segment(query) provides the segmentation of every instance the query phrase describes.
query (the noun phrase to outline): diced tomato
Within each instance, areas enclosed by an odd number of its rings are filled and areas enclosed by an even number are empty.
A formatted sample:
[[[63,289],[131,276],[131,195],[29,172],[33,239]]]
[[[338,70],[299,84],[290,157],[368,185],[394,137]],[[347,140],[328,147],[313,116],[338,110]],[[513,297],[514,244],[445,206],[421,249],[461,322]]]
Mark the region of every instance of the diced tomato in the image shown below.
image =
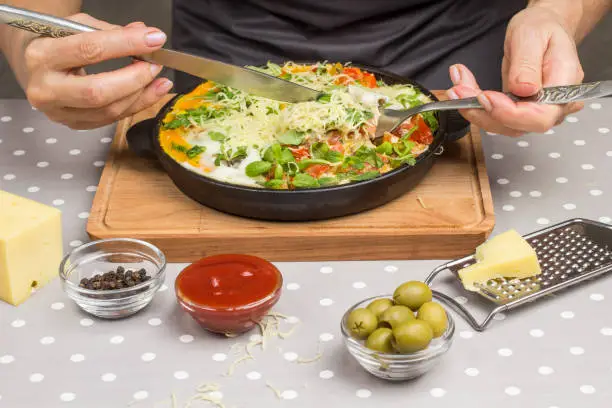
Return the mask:
[[[304,171],[313,177],[318,178],[323,174],[329,170],[330,166],[328,165],[315,164],[310,166]]]
[[[309,158],[309,150],[304,146],[300,146],[302,147],[296,148],[289,147],[289,149],[293,155],[296,160],[304,159],[305,158]]]
[[[344,154],[344,146],[340,143],[336,143],[334,144],[330,144],[330,149],[338,152]]]
[[[429,145],[433,142],[433,135],[430,128],[428,126],[421,115],[417,115],[411,119],[414,127],[416,123],[417,129],[410,137],[410,139],[416,142]]]
[[[364,86],[368,87],[369,88],[376,88],[377,84],[375,76],[369,73],[364,73],[363,76],[359,82]]]
[[[347,67],[343,69],[343,74],[347,75],[356,80],[359,80],[363,78],[363,73],[360,68],[351,67]]]

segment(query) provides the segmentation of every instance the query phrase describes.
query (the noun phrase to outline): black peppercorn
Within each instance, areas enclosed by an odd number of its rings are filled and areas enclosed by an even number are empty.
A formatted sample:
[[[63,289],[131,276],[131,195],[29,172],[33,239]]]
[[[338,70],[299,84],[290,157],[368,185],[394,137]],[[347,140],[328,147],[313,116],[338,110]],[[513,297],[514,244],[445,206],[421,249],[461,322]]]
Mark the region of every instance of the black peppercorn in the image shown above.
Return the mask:
[[[92,285],[94,290],[98,290],[101,289],[101,282],[99,281],[94,281]]]
[[[116,270],[117,273],[123,273],[125,270],[125,268],[121,266],[118,266]]]
[[[126,286],[131,287],[135,285],[135,282],[131,279],[126,279],[125,282]]]
[[[92,280],[96,281],[100,281],[102,278],[103,277],[99,274],[97,274],[93,276]]]
[[[88,285],[86,284],[90,281],[86,278],[82,278],[84,279],[81,279],[80,284],[84,285]]]

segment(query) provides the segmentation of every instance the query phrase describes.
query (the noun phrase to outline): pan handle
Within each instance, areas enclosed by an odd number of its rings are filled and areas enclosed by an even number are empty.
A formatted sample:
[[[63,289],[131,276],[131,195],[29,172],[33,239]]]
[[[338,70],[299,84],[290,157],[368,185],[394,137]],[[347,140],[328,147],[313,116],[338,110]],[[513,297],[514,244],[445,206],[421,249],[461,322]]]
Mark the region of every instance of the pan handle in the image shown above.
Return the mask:
[[[447,123],[444,141],[448,143],[457,141],[464,137],[470,130],[470,122],[464,119],[459,112],[455,110],[451,110],[446,112],[446,121]]]
[[[152,140],[152,136],[156,122],[156,118],[152,118],[141,121],[129,128],[126,135],[129,149],[135,154],[140,157],[151,158],[155,158]]]

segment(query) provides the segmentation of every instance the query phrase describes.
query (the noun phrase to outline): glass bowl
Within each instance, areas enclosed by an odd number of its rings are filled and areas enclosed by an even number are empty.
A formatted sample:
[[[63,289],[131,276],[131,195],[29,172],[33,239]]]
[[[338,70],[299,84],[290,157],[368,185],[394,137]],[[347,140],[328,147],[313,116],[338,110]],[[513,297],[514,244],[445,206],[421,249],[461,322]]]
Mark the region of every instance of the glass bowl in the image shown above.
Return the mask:
[[[127,238],[113,238],[89,242],[74,249],[61,261],[59,273],[63,290],[82,309],[90,314],[101,318],[112,319],[123,318],[134,314],[141,310],[149,304],[164,281],[166,262],[164,254],[156,247],[145,241]],[[103,291],[84,288],[79,286],[83,278],[91,278],[95,275],[115,270],[120,266],[128,270],[145,270],[150,279],[130,287]]]
[[[439,363],[443,355],[448,351],[452,344],[455,326],[452,316],[447,311],[448,325],[446,332],[441,336],[432,340],[428,348],[411,354],[391,354],[379,352],[366,348],[363,342],[352,337],[347,327],[347,320],[350,313],[357,308],[364,308],[374,300],[382,298],[392,299],[393,295],[388,295],[371,297],[360,302],[351,307],[344,315],[341,322],[341,330],[345,344],[349,352],[365,370],[377,377],[388,380],[395,381],[409,380],[421,376],[429,371]]]

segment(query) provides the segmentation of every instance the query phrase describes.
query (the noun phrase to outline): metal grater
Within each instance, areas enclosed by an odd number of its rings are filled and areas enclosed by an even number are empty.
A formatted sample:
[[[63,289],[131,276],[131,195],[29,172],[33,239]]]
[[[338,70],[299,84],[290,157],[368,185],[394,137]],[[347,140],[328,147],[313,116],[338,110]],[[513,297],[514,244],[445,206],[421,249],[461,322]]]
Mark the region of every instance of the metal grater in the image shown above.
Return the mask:
[[[434,290],[434,295],[461,314],[476,331],[483,331],[494,316],[588,279],[604,274],[612,270],[612,226],[591,220],[579,219],[572,219],[524,236],[536,252],[543,272],[537,277],[522,279],[494,279],[480,286],[478,294],[497,305],[481,323],[462,305],[446,294]],[[446,270],[451,271],[459,281],[458,270],[475,263],[474,254],[442,265],[432,271],[425,281],[429,285],[438,274]]]

